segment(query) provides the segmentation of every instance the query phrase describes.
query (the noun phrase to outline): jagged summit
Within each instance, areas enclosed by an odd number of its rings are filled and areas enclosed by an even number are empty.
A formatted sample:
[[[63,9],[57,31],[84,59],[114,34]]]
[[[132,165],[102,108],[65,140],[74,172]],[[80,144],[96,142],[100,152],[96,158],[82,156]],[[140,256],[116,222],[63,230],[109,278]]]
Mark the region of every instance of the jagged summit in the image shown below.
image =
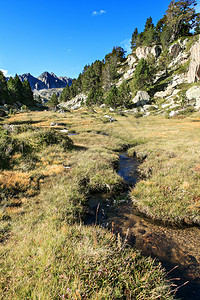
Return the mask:
[[[40,91],[38,90],[57,88],[63,88],[67,85],[71,86],[72,79],[67,77],[60,77],[56,76],[53,72],[51,73],[50,73],[46,71],[36,78],[29,73],[19,75],[19,77],[21,81],[28,80],[33,91],[35,90]]]

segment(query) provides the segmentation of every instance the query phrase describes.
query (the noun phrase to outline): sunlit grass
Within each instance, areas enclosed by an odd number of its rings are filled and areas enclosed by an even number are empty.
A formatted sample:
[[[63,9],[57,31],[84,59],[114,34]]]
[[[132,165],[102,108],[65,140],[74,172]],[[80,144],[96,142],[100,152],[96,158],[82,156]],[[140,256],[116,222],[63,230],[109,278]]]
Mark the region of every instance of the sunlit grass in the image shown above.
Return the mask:
[[[63,114],[52,112],[34,112],[19,114],[3,121],[12,124],[32,124],[33,128],[26,131],[12,134],[12,141],[17,140],[20,145],[31,145],[33,150],[27,155],[19,148],[9,157],[8,168],[1,171],[0,178],[1,199],[0,222],[0,266],[1,270],[0,293],[2,299],[150,299],[172,299],[174,295],[170,294],[170,283],[166,280],[164,270],[150,258],[144,258],[136,251],[125,246],[120,237],[116,237],[110,232],[98,227],[86,227],[82,223],[87,206],[89,194],[99,191],[122,191],[125,182],[116,172],[119,151],[129,147],[128,154],[137,156],[142,161],[139,168],[141,179],[131,193],[132,200],[137,209],[154,219],[158,219],[164,222],[199,224],[200,206],[200,191],[199,187],[200,171],[199,155],[200,143],[200,117],[198,112],[189,118],[179,119],[165,119],[161,116],[136,119],[131,115],[123,115],[107,112],[107,114],[112,114],[117,121],[104,123],[101,117],[106,113],[98,109],[94,112],[85,109]],[[51,143],[52,134],[42,135],[38,133],[44,127],[50,128],[51,122],[63,122],[78,134],[70,137],[73,141],[73,147],[68,135],[58,131],[64,127],[55,126],[54,130],[57,140]],[[64,142],[70,142],[70,148]],[[10,143],[13,147],[19,145]]]

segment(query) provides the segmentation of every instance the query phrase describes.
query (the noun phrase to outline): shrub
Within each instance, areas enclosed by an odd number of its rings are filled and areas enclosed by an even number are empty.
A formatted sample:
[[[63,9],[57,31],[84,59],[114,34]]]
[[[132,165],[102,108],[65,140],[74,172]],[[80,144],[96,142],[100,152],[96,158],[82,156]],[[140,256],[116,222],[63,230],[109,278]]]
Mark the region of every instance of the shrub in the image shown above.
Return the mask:
[[[137,113],[136,114],[135,112],[134,117],[137,118],[143,117],[143,114],[139,112]]]
[[[67,149],[72,149],[73,145],[73,141],[65,134],[60,132],[58,132],[52,129],[40,129],[40,130],[33,133],[30,137],[30,141],[32,144],[34,148],[40,148],[46,146],[59,144],[60,145],[66,150]]]
[[[194,107],[189,107],[184,110],[183,111],[179,111],[179,113],[180,115],[189,116],[196,111]]]

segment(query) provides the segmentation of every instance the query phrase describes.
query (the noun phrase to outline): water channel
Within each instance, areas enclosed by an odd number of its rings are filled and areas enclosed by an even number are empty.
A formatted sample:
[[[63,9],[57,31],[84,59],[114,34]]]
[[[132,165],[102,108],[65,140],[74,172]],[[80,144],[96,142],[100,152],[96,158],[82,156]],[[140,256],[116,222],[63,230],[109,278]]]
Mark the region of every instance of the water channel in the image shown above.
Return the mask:
[[[128,233],[128,243],[141,251],[143,255],[151,256],[158,259],[166,269],[169,277],[175,285],[179,287],[176,295],[176,299],[189,300],[200,300],[200,227],[189,227],[181,228],[165,227],[164,225],[158,224],[142,216],[134,209],[127,192],[117,195],[104,193],[92,195],[89,201],[89,211],[86,224],[96,224],[110,228],[114,226],[115,232],[124,236]],[[136,158],[129,158],[126,153],[122,153],[119,157],[119,163],[118,174],[124,178],[128,185],[133,187],[139,179],[137,168],[139,164]]]

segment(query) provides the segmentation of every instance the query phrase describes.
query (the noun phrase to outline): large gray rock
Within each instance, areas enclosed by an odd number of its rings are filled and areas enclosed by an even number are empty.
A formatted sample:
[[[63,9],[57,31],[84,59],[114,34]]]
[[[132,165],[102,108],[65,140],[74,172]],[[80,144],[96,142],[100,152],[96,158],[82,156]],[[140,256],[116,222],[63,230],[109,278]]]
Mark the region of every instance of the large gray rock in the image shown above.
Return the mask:
[[[61,108],[64,107],[62,108],[67,108],[74,109],[74,110],[79,108],[83,105],[82,104],[86,102],[87,97],[86,95],[81,93],[82,94],[79,94],[75,97],[69,101],[60,103],[58,106]]]
[[[147,92],[143,91],[138,91],[136,96],[135,96],[132,101],[135,105],[136,103],[136,106],[141,106],[145,105],[149,102],[150,98],[149,94]]]
[[[196,101],[196,105],[195,105],[198,110],[200,107],[200,87],[198,86],[195,86],[191,87],[188,91],[187,89],[186,96],[189,101],[195,100]]]
[[[196,82],[200,80],[200,38],[199,36],[199,41],[194,44],[191,48],[191,59],[189,68],[188,73],[188,82],[191,83]]]
[[[156,59],[161,54],[162,50],[162,48],[160,46],[156,45],[152,47],[143,46],[145,47],[139,47],[137,48],[135,54],[136,52],[136,55],[139,59],[144,58],[146,59],[149,54],[153,54]]]

